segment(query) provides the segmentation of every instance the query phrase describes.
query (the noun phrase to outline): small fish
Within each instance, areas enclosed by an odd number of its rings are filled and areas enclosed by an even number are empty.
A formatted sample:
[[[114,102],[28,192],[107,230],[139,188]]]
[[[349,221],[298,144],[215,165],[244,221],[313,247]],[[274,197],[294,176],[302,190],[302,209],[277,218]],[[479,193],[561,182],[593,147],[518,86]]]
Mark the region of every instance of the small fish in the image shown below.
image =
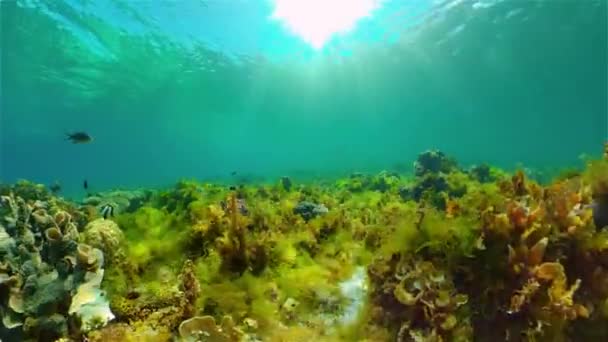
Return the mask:
[[[83,186],[86,191],[88,188],[88,181],[85,179],[83,183]]]
[[[589,205],[593,211],[593,218],[595,225],[598,230],[608,226],[608,195],[604,195],[597,198]]]
[[[593,200],[590,204],[587,204],[582,206],[578,205],[573,212],[576,216],[582,214],[584,210],[592,210],[593,220],[597,230],[599,230],[605,227],[608,227],[608,196],[603,196]]]
[[[93,139],[88,133],[84,132],[75,132],[73,133],[66,133],[67,139],[68,140],[69,140],[74,144],[83,144],[91,142]]]
[[[101,208],[101,210],[100,211],[103,216],[104,219],[106,219],[109,217],[113,217],[114,215],[114,206],[110,204],[104,204]]]
[[[237,171],[232,171],[231,174],[232,176],[236,176],[237,175]]]

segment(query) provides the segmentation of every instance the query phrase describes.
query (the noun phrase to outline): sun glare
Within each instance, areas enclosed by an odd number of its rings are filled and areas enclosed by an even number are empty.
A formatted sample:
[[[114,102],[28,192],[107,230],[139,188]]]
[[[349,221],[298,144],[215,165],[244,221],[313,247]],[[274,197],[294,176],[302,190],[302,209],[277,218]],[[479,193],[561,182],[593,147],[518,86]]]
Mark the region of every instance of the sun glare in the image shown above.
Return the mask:
[[[282,21],[285,26],[292,32],[300,37],[315,49],[320,49],[336,34],[343,34],[353,29],[358,20],[370,15],[373,10],[379,7],[381,0],[275,0],[275,7],[272,18]]]

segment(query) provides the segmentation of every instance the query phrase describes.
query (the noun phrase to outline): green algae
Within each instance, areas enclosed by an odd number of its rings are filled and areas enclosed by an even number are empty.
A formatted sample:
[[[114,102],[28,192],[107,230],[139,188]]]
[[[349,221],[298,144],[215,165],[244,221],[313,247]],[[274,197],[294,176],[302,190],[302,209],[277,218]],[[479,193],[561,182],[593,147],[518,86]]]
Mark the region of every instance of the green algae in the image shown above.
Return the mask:
[[[132,214],[127,214],[117,217],[116,221],[125,233],[126,239],[129,243],[126,257],[128,261],[142,268],[154,263],[155,259],[162,258],[162,259],[176,257],[178,262],[183,259],[183,255],[180,249],[180,245],[183,241],[183,237],[186,231],[186,227],[175,214],[170,214],[164,210],[151,207],[144,207]]]
[[[605,194],[606,161],[592,161],[581,176],[573,176],[542,187],[519,172],[514,175],[492,168],[474,171],[460,170],[453,161],[440,162],[413,178],[386,172],[373,176],[355,175],[332,184],[300,184],[283,180],[273,185],[248,185],[237,188],[188,181],[155,193],[135,210],[118,214],[115,221],[125,235],[106,270],[102,288],[107,291],[116,320],[106,327],[88,334],[94,340],[105,341],[111,336],[121,336],[122,340],[135,340],[142,336],[166,342],[176,332],[180,323],[194,317],[230,318],[243,339],[278,341],[422,340],[427,341],[485,339],[524,335],[524,340],[560,340],[578,336],[605,338],[608,273],[605,267],[608,235],[594,226],[590,210],[578,210],[599,194]],[[323,204],[328,210],[307,217],[295,209],[302,203]],[[23,183],[17,188],[28,196],[47,196],[36,187],[32,192]],[[358,298],[343,290],[353,277],[360,279],[355,288]],[[410,197],[412,188],[421,191],[419,198]]]

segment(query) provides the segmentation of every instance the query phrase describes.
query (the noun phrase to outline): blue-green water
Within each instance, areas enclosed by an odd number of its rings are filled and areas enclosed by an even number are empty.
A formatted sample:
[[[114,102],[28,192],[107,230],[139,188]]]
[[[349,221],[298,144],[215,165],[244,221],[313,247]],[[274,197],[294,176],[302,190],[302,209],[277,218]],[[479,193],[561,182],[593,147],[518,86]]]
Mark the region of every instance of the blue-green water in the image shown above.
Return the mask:
[[[146,1],[91,0],[15,1],[1,1],[1,42],[2,62],[0,179],[9,182],[22,177],[47,184],[59,180],[66,194],[78,195],[84,178],[95,189],[164,185],[182,178],[214,179],[249,178],[271,179],[286,174],[295,178],[330,177],[354,171],[374,171],[399,167],[409,170],[417,153],[430,148],[442,149],[465,164],[486,162],[511,169],[521,162],[528,167],[547,169],[577,165],[580,154],[598,154],[607,135],[607,4],[605,0],[506,1],[384,1],[374,13],[358,22],[351,32],[336,36],[321,49],[312,48],[271,16],[273,1],[216,0]],[[73,145],[65,140],[64,132],[84,130],[95,138],[91,144]]]

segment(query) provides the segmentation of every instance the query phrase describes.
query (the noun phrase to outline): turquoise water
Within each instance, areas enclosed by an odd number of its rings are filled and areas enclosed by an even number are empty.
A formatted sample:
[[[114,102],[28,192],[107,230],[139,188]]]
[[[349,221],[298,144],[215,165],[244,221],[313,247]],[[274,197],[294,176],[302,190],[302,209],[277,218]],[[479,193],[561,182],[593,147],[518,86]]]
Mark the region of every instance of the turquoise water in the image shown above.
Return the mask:
[[[181,178],[237,181],[273,179],[284,174],[298,179],[334,177],[356,171],[373,171],[398,168],[409,171],[418,152],[437,147],[466,164],[486,162],[507,168],[523,165],[543,170],[578,165],[581,154],[598,154],[607,135],[607,2],[602,0],[507,1],[385,1],[347,33],[337,35],[317,50],[271,15],[275,5],[270,1],[120,1],[1,1],[2,59],[0,180],[11,182],[22,177],[43,183],[62,182],[65,194],[80,196],[83,178],[96,190],[170,184]],[[73,145],[65,140],[64,132],[84,130],[95,138],[91,144]]]

